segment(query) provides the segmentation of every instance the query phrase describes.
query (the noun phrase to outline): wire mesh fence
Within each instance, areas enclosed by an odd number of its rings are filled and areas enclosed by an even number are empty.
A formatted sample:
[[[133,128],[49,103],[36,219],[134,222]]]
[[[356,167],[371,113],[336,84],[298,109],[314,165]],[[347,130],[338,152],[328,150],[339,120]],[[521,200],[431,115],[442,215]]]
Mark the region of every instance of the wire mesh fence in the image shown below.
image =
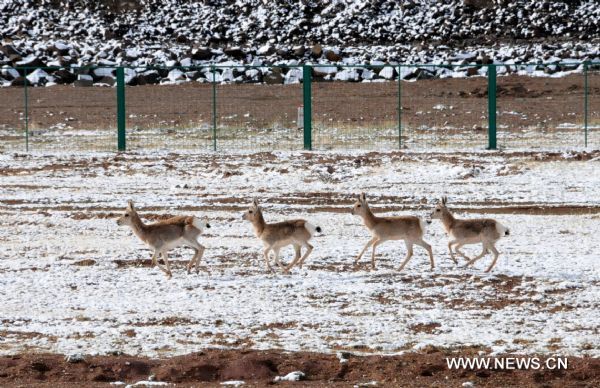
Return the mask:
[[[600,148],[600,63],[593,64],[588,67],[587,76],[587,96],[588,100],[587,107],[587,114],[588,146],[596,148]]]
[[[338,149],[378,150],[407,149],[483,149],[490,145],[496,124],[488,112],[496,112],[498,146],[502,148],[569,148],[600,145],[600,63],[522,64],[367,65],[257,66],[226,65],[162,68],[117,68],[113,66],[74,68],[2,68],[2,77],[13,77],[12,86],[0,88],[0,151],[39,150],[116,150],[119,132],[127,150],[234,150],[257,151],[315,149],[321,150]]]
[[[398,149],[400,145],[400,129],[399,112],[400,104],[397,74],[394,66],[350,66],[339,69],[334,66],[314,66],[312,77],[313,133],[313,148],[318,149],[375,149],[379,150]]]
[[[303,140],[302,121],[298,111],[303,107],[302,74],[302,69],[298,67],[239,67],[215,67],[213,70],[215,74],[215,122],[216,148],[222,150],[234,150],[238,149],[262,151],[279,150],[299,150],[303,148]],[[247,79],[250,83],[241,83]],[[285,79],[288,83],[284,84]]]
[[[522,66],[499,66],[498,71],[501,76],[497,77],[498,145],[505,148],[552,148],[581,147],[585,146],[584,126],[585,116],[585,74],[582,64],[533,64]]]
[[[74,87],[63,85],[56,85],[49,87],[28,87],[28,150],[72,150],[76,151],[85,150],[109,151],[115,149],[116,126],[113,118],[116,116],[116,100],[114,92],[109,84],[92,88],[91,83],[95,79],[100,79],[101,74],[113,72],[115,69],[101,68],[94,69],[79,69],[78,74],[80,87]],[[55,96],[57,92],[66,97],[57,101]],[[27,78],[31,83],[35,83],[37,76]]]
[[[212,87],[208,78],[209,68],[168,69],[154,68],[139,68],[125,70],[125,82],[128,86],[125,89],[126,130],[127,148],[134,150],[162,149],[174,151],[183,149],[194,150],[211,150],[213,142],[212,119]],[[162,79],[160,87],[155,86]]]
[[[115,149],[116,127],[114,120],[116,116],[116,98],[111,84],[96,82],[93,89],[94,80],[100,81],[107,73],[115,72],[113,68],[78,68],[71,76],[75,78],[77,87],[58,84],[61,78],[49,74],[51,68],[19,69],[19,88],[3,88],[0,94],[0,103],[2,111],[3,122],[0,126],[5,133],[1,147],[5,151],[29,150],[34,151],[53,151],[64,150],[79,151],[86,150],[109,151]],[[57,99],[58,94],[61,98]]]
[[[25,126],[26,114],[26,101],[24,88],[12,87],[14,88],[4,88],[0,89],[0,152],[17,151],[25,151],[27,147],[27,142]],[[19,77],[16,69],[14,77]]]
[[[295,69],[275,67],[211,66],[198,68],[154,69],[139,69],[135,72],[126,73],[126,81],[127,138],[128,149],[139,149],[248,150],[302,149],[302,132],[298,124],[298,107],[302,107],[302,91],[300,83],[283,85],[281,80]],[[159,89],[153,85],[159,77],[165,80]]]
[[[478,67],[461,65],[429,66],[415,66],[403,65],[399,68],[401,79],[401,99],[402,105],[401,116],[403,143],[406,148],[413,149],[449,148],[454,149],[484,149],[487,145],[488,108],[487,103],[487,66]],[[467,78],[468,75],[480,75],[473,77]]]

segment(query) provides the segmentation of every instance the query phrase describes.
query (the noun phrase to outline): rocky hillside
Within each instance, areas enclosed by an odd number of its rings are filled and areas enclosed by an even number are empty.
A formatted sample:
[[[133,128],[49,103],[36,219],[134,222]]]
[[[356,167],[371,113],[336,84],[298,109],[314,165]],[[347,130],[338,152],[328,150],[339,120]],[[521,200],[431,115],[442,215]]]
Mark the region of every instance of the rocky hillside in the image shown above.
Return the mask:
[[[169,0],[3,0],[0,6],[2,16],[1,27],[5,37],[36,37],[40,35],[57,39],[128,40],[149,43],[187,43],[254,46],[267,43],[292,45],[310,42],[331,45],[392,45],[406,42],[456,44],[466,41],[472,44],[482,44],[523,39],[556,38],[583,41],[600,37],[600,8],[597,1],[501,0],[420,0],[391,1],[387,0],[327,0],[323,1],[297,0],[272,1],[262,0],[207,0],[203,1]]]
[[[242,64],[294,64],[307,62],[335,64],[392,63],[455,63],[526,62],[595,59],[600,57],[600,7],[597,0],[450,0],[442,2],[431,0],[326,0],[322,1],[300,0],[187,0],[0,0],[0,30],[3,36],[0,51],[0,66],[78,66],[90,64],[145,66],[149,65],[198,66],[213,63]],[[15,72],[5,68],[0,76],[4,85],[17,79]],[[353,80],[364,79],[361,74],[341,77]],[[188,78],[186,74],[170,78]]]

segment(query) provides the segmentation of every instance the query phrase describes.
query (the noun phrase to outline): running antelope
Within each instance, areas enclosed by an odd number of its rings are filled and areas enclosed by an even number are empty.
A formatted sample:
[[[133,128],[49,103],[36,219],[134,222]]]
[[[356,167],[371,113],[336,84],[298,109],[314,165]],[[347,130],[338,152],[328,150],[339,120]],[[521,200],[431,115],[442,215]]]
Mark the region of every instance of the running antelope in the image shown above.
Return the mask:
[[[407,254],[399,269],[401,271],[413,255],[413,244],[421,246],[427,250],[430,260],[431,268],[434,269],[434,261],[431,246],[422,239],[425,231],[425,223],[419,217],[413,216],[379,217],[375,216],[370,209],[366,199],[365,193],[361,193],[352,210],[352,214],[361,216],[365,225],[370,231],[373,237],[367,243],[354,262],[355,266],[369,247],[372,246],[372,255],[371,264],[373,271],[375,268],[375,250],[377,246],[385,241],[392,240],[404,240],[407,248]]]
[[[459,255],[468,260],[467,266],[471,265],[491,251],[495,257],[485,272],[490,272],[496,263],[499,253],[495,247],[495,243],[503,236],[509,236],[509,229],[493,219],[473,219],[463,220],[455,218],[446,207],[447,197],[443,197],[439,203],[431,214],[431,218],[441,219],[445,229],[451,239],[448,243],[448,247],[452,260],[458,264],[451,247],[455,245],[455,250]],[[482,252],[471,260],[459,249],[464,245],[482,243],[483,248]]]
[[[172,276],[167,254],[169,250],[182,246],[187,246],[194,249],[195,254],[187,265],[187,270],[189,274],[194,264],[197,272],[199,262],[206,248],[196,240],[202,232],[204,228],[211,228],[206,219],[201,220],[193,216],[178,216],[151,224],[144,224],[134,208],[133,201],[128,201],[128,205],[125,212],[117,221],[117,225],[128,225],[139,238],[153,249],[152,264],[159,267],[168,277]],[[165,267],[159,265],[157,260],[159,255],[162,255]]]
[[[292,262],[288,266],[284,268],[284,273],[288,273],[291,268],[297,264],[301,269],[304,262],[314,248],[309,242],[316,232],[321,232],[321,228],[313,225],[305,220],[301,219],[291,220],[270,224],[266,223],[263,217],[262,211],[256,199],[255,199],[249,209],[244,213],[242,218],[251,222],[254,228],[255,234],[264,243],[264,257],[267,269],[273,273],[269,260],[269,255],[271,251],[275,254],[275,263],[280,267],[284,267],[279,258],[279,253],[282,248],[292,244],[295,251],[295,256]],[[301,246],[306,247],[306,252],[301,257]]]

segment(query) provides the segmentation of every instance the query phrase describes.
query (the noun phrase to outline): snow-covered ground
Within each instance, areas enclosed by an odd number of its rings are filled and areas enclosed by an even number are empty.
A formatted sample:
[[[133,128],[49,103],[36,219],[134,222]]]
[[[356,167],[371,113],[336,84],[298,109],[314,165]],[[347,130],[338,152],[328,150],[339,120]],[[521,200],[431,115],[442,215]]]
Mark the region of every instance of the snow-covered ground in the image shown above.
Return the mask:
[[[598,247],[600,194],[599,155],[581,159],[581,154],[509,153],[319,153],[205,154],[0,154],[0,354],[34,351],[101,354],[117,352],[151,356],[181,354],[209,347],[242,347],[326,351],[350,350],[364,352],[393,353],[433,346],[443,347],[482,346],[490,352],[552,353],[600,356],[600,251]],[[425,252],[415,247],[415,256],[401,273],[396,270],[406,252],[402,242],[386,242],[378,248],[377,271],[367,271],[368,254],[357,271],[351,263],[370,237],[359,218],[348,212],[360,191],[367,192],[373,208],[389,213],[426,215],[441,195],[449,196],[449,207],[462,217],[493,216],[509,227],[512,235],[498,243],[501,256],[492,274],[482,273],[491,260],[489,255],[469,269],[452,264],[446,249],[447,238],[439,221],[431,223],[425,238],[432,244],[437,267],[431,272]],[[158,269],[148,267],[150,252],[128,229],[116,226],[115,219],[131,198],[135,201],[142,217],[167,214],[208,216],[213,227],[200,239],[207,247],[200,273],[186,274],[183,265],[191,256],[191,250],[176,250],[171,255],[175,273],[169,281]],[[251,225],[240,216],[254,196],[262,202],[267,221],[303,216],[324,229],[314,240],[315,248],[304,269],[294,269],[291,275],[266,273],[260,243],[253,235]],[[469,256],[479,253],[479,246],[464,249]],[[293,252],[285,251],[287,262]]]

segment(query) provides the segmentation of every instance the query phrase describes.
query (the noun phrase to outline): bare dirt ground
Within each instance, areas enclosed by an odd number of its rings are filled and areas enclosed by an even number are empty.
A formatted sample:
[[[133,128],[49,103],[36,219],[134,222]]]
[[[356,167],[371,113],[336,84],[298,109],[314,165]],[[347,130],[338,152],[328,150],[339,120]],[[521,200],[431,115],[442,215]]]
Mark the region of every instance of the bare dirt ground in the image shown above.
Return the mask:
[[[326,149],[352,146],[366,148],[392,148],[398,145],[398,106],[403,107],[401,120],[403,141],[410,148],[421,148],[448,143],[485,145],[485,129],[487,125],[487,80],[483,77],[425,80],[415,82],[402,82],[400,92],[398,82],[362,83],[318,82],[313,84],[314,143],[317,148]],[[545,78],[513,75],[498,77],[498,119],[500,144],[508,146],[545,144],[579,146],[583,144],[582,128],[584,120],[584,78],[581,73],[558,78]],[[217,102],[216,111],[217,137],[225,148],[248,149],[301,149],[302,143],[301,132],[297,131],[297,108],[302,105],[302,85],[217,85],[216,90]],[[187,82],[180,85],[154,85],[127,87],[127,121],[131,148],[165,148],[164,137],[186,137],[177,144],[178,148],[211,149],[213,133],[212,85]],[[29,89],[29,116],[30,140],[34,149],[49,149],[59,147],[58,143],[79,130],[107,131],[116,128],[116,93],[114,88],[80,88],[60,86]],[[0,92],[0,128],[5,149],[18,148],[23,143],[24,117],[24,93],[22,88],[2,88]],[[593,73],[588,76],[590,94],[588,124],[592,125],[600,120],[600,75]],[[74,139],[80,149],[114,149],[114,130],[87,141]],[[598,140],[595,134],[588,139],[594,143]]]
[[[441,349],[431,348],[426,351],[395,356],[356,356],[349,353],[343,354],[348,360],[342,364],[335,354],[271,351],[208,350],[184,356],[161,359],[153,359],[121,355],[89,357],[78,363],[67,363],[63,355],[41,354],[28,354],[0,357],[0,384],[4,387],[106,387],[110,382],[125,381],[145,381],[152,375],[156,381],[167,382],[177,387],[218,386],[223,381],[245,381],[244,387],[279,386],[336,387],[360,386],[367,387],[376,382],[376,386],[387,387],[464,387],[463,383],[470,382],[477,387],[596,387],[600,385],[600,359],[570,357],[567,370],[531,369],[502,370],[486,369],[468,369],[456,370],[448,368],[446,358],[456,357],[457,353]],[[304,371],[306,377],[300,382],[274,382],[275,378],[297,370]],[[477,356],[477,349],[462,349],[461,356]],[[545,363],[546,357],[540,356],[541,364]]]

